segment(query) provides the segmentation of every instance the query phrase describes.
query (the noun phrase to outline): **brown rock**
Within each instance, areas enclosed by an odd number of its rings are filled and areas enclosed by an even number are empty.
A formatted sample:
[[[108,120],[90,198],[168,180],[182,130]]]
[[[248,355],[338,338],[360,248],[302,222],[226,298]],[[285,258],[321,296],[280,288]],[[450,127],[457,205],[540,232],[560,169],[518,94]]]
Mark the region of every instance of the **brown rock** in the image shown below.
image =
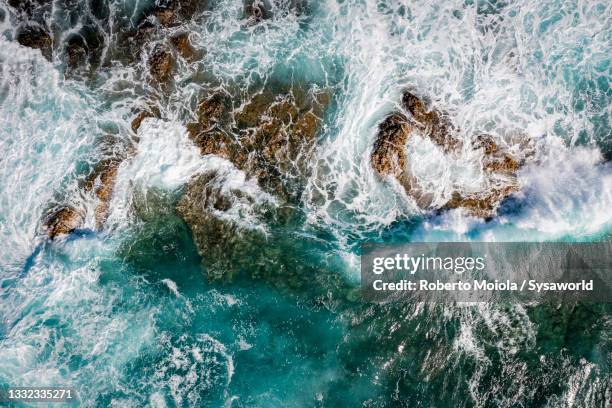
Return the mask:
[[[320,117],[331,98],[327,93],[311,94],[295,89],[276,92],[264,90],[253,96],[236,111],[231,110],[228,98],[223,95],[215,94],[203,100],[198,107],[198,120],[188,125],[189,137],[200,147],[202,154],[215,154],[226,158],[250,177],[257,180],[260,187],[265,191],[272,192],[283,201],[289,202],[299,196],[299,182],[307,174],[309,159],[321,121]],[[228,211],[235,201],[248,201],[251,208],[254,200],[240,191],[222,192],[214,183],[216,173],[212,172],[194,178],[190,182],[177,207],[177,211],[191,229],[196,244],[200,253],[208,263],[216,264],[226,259],[240,259],[245,252],[257,247],[265,237],[259,232],[241,229],[233,222],[218,216],[220,212]],[[286,219],[291,217],[292,211],[275,212],[275,217]],[[219,271],[235,270],[235,265],[217,265]]]
[[[266,8],[265,4],[263,0],[247,0],[245,6],[245,13],[250,23],[256,23],[270,17],[270,12]]]
[[[417,129],[439,146],[448,154],[456,153],[461,146],[461,141],[453,135],[457,130],[443,113],[427,107],[425,103],[411,92],[405,92],[402,101],[405,109],[410,113],[410,118],[398,112],[389,115],[380,126],[371,157],[372,166],[377,173],[384,176],[393,176],[414,199],[421,208],[429,208],[433,200],[432,194],[425,191],[420,187],[418,181],[408,170],[405,147],[412,131]],[[504,149],[500,148],[492,136],[480,134],[473,143],[473,149],[483,149],[483,170],[489,177],[487,185],[495,186],[484,191],[463,195],[458,192],[453,193],[451,200],[443,206],[443,209],[466,208],[470,214],[488,219],[494,215],[501,201],[518,190],[515,176],[521,163]]]
[[[134,133],[138,133],[137,132],[140,127],[142,122],[145,118],[155,117],[159,116],[149,111],[140,111],[134,118],[131,123],[131,127]]]
[[[511,155],[499,147],[492,136],[488,135],[479,135],[473,145],[474,149],[484,149],[483,168],[487,173],[499,173],[514,174],[519,170],[520,166],[519,162]]]
[[[171,53],[167,49],[157,46],[153,51],[149,58],[149,64],[151,76],[159,83],[163,83],[167,81],[170,77],[172,73],[173,63],[173,59]]]
[[[306,173],[308,158],[321,122],[319,117],[329,100],[329,96],[322,93],[311,95],[295,89],[287,92],[275,93],[265,90],[254,95],[237,111],[232,111],[226,97],[216,94],[202,101],[198,108],[198,121],[187,126],[191,138],[200,148],[203,154],[215,154],[228,159],[233,162],[236,167],[257,178],[262,187],[284,196],[288,193],[284,180],[298,178]]]
[[[443,208],[448,209],[465,208],[470,215],[488,220],[494,217],[499,206],[503,200],[512,194],[518,191],[518,185],[511,184],[504,187],[498,188],[493,188],[487,191],[463,196],[457,192],[453,193],[452,199],[448,201]]]
[[[67,43],[66,49],[67,63],[69,67],[74,69],[86,61],[87,55],[87,49],[85,44],[81,37],[76,36],[69,39]]]
[[[96,224],[98,228],[101,228],[108,214],[110,198],[111,200],[116,179],[118,168],[121,163],[121,159],[115,159],[111,158],[102,161],[96,166],[85,182],[85,191],[89,192],[93,191],[99,201],[95,214]]]
[[[178,35],[171,38],[172,43],[182,57],[189,61],[193,60],[194,56],[195,56],[195,52],[194,48],[190,45],[189,37],[187,33],[183,33]]]
[[[135,35],[134,36],[134,41],[137,45],[139,47],[147,41],[152,37],[156,30],[156,26],[152,22],[148,20],[144,20],[138,27]]]
[[[219,278],[222,274],[235,269],[234,261],[239,262],[245,252],[252,246],[258,245],[265,238],[258,232],[242,229],[233,221],[218,217],[215,213],[227,211],[235,200],[251,200],[240,191],[223,191],[215,181],[217,175],[215,171],[195,176],[189,183],[185,192],[177,205],[177,212],[190,228],[198,251],[207,265],[211,278]]]
[[[83,215],[73,207],[67,206],[62,206],[52,209],[45,218],[44,225],[45,225],[48,236],[52,239],[60,235],[68,234],[80,227],[83,221]]]
[[[399,177],[406,167],[405,146],[408,140],[411,130],[411,126],[405,116],[401,114],[392,114],[385,119],[379,126],[379,131],[371,157],[372,167],[381,175],[391,175]]]
[[[200,148],[202,155],[213,154],[226,158],[230,158],[230,152],[235,151],[238,147],[231,137],[226,134],[222,129],[219,123],[224,119],[229,119],[229,113],[226,105],[225,98],[219,94],[213,94],[212,96],[201,101],[198,107],[197,117],[197,121],[187,125],[188,134],[195,144]]]
[[[50,61],[52,57],[52,50],[53,42],[48,32],[40,25],[24,25],[18,29],[16,40],[22,45],[32,48],[41,50],[42,55],[48,60]]]
[[[434,109],[429,109],[424,102],[424,101],[412,93],[407,91],[403,96],[402,101],[406,110],[411,113],[412,119],[416,122],[416,126],[424,132],[425,136],[429,137],[432,141],[442,148],[447,152],[457,151],[461,147],[461,142],[452,134],[456,130],[446,115]]]

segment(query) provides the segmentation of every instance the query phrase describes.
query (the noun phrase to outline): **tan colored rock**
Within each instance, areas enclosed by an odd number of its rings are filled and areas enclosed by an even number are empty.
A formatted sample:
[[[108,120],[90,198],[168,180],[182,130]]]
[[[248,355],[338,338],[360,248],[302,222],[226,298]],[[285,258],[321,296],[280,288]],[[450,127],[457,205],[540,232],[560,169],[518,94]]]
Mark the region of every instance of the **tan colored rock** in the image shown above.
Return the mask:
[[[412,93],[407,91],[403,94],[402,101],[404,107],[411,115],[416,125],[426,137],[428,137],[446,152],[456,152],[461,146],[461,141],[454,136],[455,128],[446,115],[438,110],[427,107],[424,101]]]
[[[402,113],[392,113],[381,123],[371,156],[372,167],[380,176],[393,176],[403,187],[407,194],[413,197],[420,208],[429,209],[433,199],[432,194],[423,190],[414,176],[410,173],[405,149],[411,133],[416,130],[442,148],[446,154],[457,154],[462,144],[456,135],[458,131],[445,114],[426,106],[425,102],[410,92],[405,92],[402,99],[403,106],[411,116],[406,116]],[[482,170],[488,177],[486,190],[465,195],[456,191],[442,209],[465,208],[472,215],[488,219],[494,216],[501,202],[519,189],[516,179],[516,174],[522,163],[499,145],[491,135],[479,135],[473,143],[472,148],[483,152]]]
[[[372,166],[380,175],[391,175],[397,177],[401,175],[406,166],[405,147],[411,132],[412,128],[406,117],[402,114],[397,113],[389,116],[379,125],[379,131],[371,157]]]
[[[514,174],[519,170],[520,166],[519,161],[503,149],[499,147],[492,136],[488,135],[479,135],[473,145],[473,149],[484,149],[483,167],[484,171],[490,173],[497,173]]]
[[[83,215],[76,209],[70,206],[62,206],[52,209],[45,218],[44,224],[48,235],[51,239],[61,235],[65,235],[70,233],[81,226],[84,220]]]
[[[511,184],[501,188],[493,188],[487,191],[466,195],[462,195],[457,192],[453,193],[452,198],[444,205],[443,209],[448,209],[465,208],[470,215],[488,220],[493,218],[496,214],[498,208],[503,200],[519,190],[518,184]]]
[[[216,93],[203,100],[198,107],[197,121],[188,125],[189,136],[201,150],[202,154],[216,154],[232,162],[236,168],[245,172],[247,176],[257,181],[262,190],[275,195],[281,203],[290,202],[299,196],[299,179],[303,180],[308,170],[310,155],[316,141],[316,135],[320,128],[322,115],[331,98],[328,92],[308,93],[296,88],[274,92],[265,90],[253,96],[237,110],[232,110],[228,97]],[[236,201],[247,201],[247,207],[252,208],[254,204],[253,199],[241,191],[221,192],[214,182],[215,171],[195,177],[190,182],[177,207],[177,211],[190,228],[199,252],[209,266],[228,259],[239,259],[245,252],[254,250],[265,237],[261,232],[242,229],[234,222],[218,215],[231,210]],[[289,204],[275,213],[273,219],[289,219],[292,215]],[[219,265],[208,270],[225,271],[237,269],[235,265]]]
[[[160,114],[151,112],[151,111],[146,110],[144,111],[140,111],[134,118],[131,123],[131,128],[135,134],[137,132],[141,125],[143,120],[147,118],[154,118],[160,116],[158,115]]]
[[[329,95],[322,93],[311,95],[294,89],[289,91],[277,93],[264,91],[255,95],[237,111],[232,111],[226,97],[216,94],[202,101],[199,106],[197,122],[190,123],[187,127],[190,137],[201,150],[203,154],[215,154],[228,159],[238,168],[258,179],[262,188],[284,196],[288,193],[285,179],[303,176],[307,170],[308,160],[321,122],[320,117],[329,100]]]
[[[115,184],[118,168],[121,163],[121,159],[107,159],[98,163],[85,182],[85,191],[94,193],[98,200],[98,204],[95,211],[96,228],[101,228],[105,221],[109,211],[109,205]]]

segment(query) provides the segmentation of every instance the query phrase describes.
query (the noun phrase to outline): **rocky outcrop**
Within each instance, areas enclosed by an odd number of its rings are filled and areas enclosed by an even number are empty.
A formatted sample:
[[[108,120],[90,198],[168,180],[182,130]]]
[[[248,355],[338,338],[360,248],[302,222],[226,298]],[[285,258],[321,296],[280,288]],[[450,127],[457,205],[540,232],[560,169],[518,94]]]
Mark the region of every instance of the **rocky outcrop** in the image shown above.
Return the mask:
[[[199,8],[205,6],[206,1],[194,0],[162,0],[157,2],[157,4],[154,9],[153,13],[161,25],[166,26],[174,26],[186,20],[191,19]]]
[[[461,147],[461,143],[455,134],[457,130],[455,128],[448,118],[447,115],[433,108],[428,107],[424,101],[413,93],[409,92],[405,92],[402,98],[403,107],[411,114],[411,122],[416,127],[431,140],[439,146],[446,152],[455,152]]]
[[[146,110],[139,111],[133,119],[131,123],[131,128],[134,133],[137,133],[141,125],[143,120],[147,118],[159,118],[160,114],[159,110],[155,107],[151,107]]]
[[[245,4],[245,13],[250,23],[256,23],[270,17],[270,11],[266,9],[266,5],[263,0],[247,0]]]
[[[483,191],[464,193],[459,190],[453,192],[450,200],[439,208],[431,208],[433,200],[432,195],[419,186],[419,182],[410,172],[408,164],[410,158],[406,156],[406,144],[414,131],[426,137],[438,146],[448,155],[458,155],[462,147],[462,141],[458,137],[459,130],[453,125],[445,114],[433,108],[428,107],[426,103],[412,92],[405,92],[402,98],[402,104],[405,112],[392,113],[380,125],[371,156],[371,165],[378,174],[385,177],[394,177],[402,186],[408,195],[412,196],[420,207],[426,209],[445,209],[464,208],[472,215],[487,219],[494,216],[501,202],[519,189],[516,179],[516,174],[525,159],[519,160],[496,142],[495,138],[489,135],[478,135],[472,143],[472,148],[482,153],[482,170],[486,179],[486,186]]]
[[[67,40],[66,49],[66,57],[68,66],[73,69],[84,63],[87,59],[87,47],[82,37],[78,36],[72,36]]]
[[[408,140],[412,127],[406,116],[400,113],[396,113],[387,117],[379,126],[379,131],[371,157],[371,161],[374,168],[380,175],[391,175],[396,177],[400,177],[406,167],[406,161],[405,146]]]
[[[307,173],[307,165],[321,121],[322,114],[329,101],[329,94],[322,92],[309,93],[294,88],[278,92],[265,90],[254,95],[236,111],[231,109],[229,98],[220,94],[213,95],[203,100],[199,105],[197,122],[190,123],[187,127],[191,138],[204,154],[215,154],[228,159],[239,169],[256,178],[265,190],[285,198],[294,197],[298,193],[293,182]]]
[[[52,52],[53,42],[51,36],[43,26],[36,24],[25,24],[17,29],[16,39],[21,45],[40,50],[43,56],[50,61],[52,57]]]
[[[51,209],[46,215],[43,222],[47,235],[52,239],[53,239],[59,236],[69,234],[81,226],[84,220],[84,215],[72,206],[58,206]]]
[[[169,50],[162,46],[156,46],[153,50],[148,59],[148,61],[151,77],[158,83],[165,83],[170,77],[172,73],[173,63],[173,57]]]
[[[196,50],[192,46],[189,39],[189,35],[186,33],[181,33],[171,38],[171,42],[181,57],[188,61],[192,61],[196,55]]]
[[[235,210],[235,206],[248,208],[257,214],[242,215],[249,219],[256,217],[263,218],[264,224],[272,219],[284,222],[292,216],[289,203],[296,202],[300,193],[299,185],[307,174],[309,161],[324,111],[331,99],[328,92],[308,92],[304,89],[275,87],[268,88],[256,93],[236,109],[232,109],[232,98],[228,95],[217,93],[203,99],[198,106],[197,121],[188,125],[189,136],[200,149],[203,155],[213,154],[227,159],[239,170],[243,172],[264,191],[279,200],[274,210],[259,202],[250,194],[239,190],[221,191],[215,171],[200,175],[190,181],[177,207],[177,211],[191,229],[195,243],[209,270],[224,271],[235,270],[237,265],[215,265],[223,260],[239,259],[245,251],[253,251],[266,238],[261,232],[239,225],[234,217],[223,216]]]
[[[115,158],[111,158],[102,161],[97,164],[86,180],[84,188],[85,192],[93,192],[98,201],[94,214],[97,228],[101,228],[106,220],[109,210],[109,205],[113,191],[119,166],[123,160]]]

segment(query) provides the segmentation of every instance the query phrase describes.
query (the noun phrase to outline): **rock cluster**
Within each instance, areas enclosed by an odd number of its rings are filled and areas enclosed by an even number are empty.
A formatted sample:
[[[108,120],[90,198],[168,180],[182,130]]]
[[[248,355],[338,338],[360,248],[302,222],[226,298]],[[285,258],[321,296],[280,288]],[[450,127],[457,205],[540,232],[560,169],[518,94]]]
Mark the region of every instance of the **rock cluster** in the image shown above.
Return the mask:
[[[51,60],[52,56],[53,41],[47,30],[42,26],[38,24],[24,24],[18,28],[16,38],[19,43],[24,46],[40,50],[42,54],[47,60]]]
[[[253,95],[237,109],[232,109],[230,96],[217,93],[203,99],[199,104],[196,121],[188,125],[189,136],[200,149],[203,155],[213,154],[229,160],[234,166],[256,182],[261,189],[277,198],[282,209],[290,209],[290,203],[299,199],[301,182],[307,174],[309,160],[324,111],[329,103],[329,93],[317,92],[295,87],[287,88],[279,87],[267,88]],[[269,220],[284,216],[278,210],[254,201],[253,197],[241,191],[221,191],[216,180],[216,171],[196,176],[189,183],[177,207],[178,213],[190,227],[198,250],[208,264],[210,270],[234,270],[230,265],[211,269],[211,265],[223,259],[237,258],[250,248],[259,245],[265,238],[261,232],[242,228],[233,220],[220,215],[232,209],[236,202],[254,210],[258,217]]]
[[[380,176],[392,176],[401,184],[408,195],[412,196],[420,207],[428,209],[432,202],[431,196],[419,186],[418,180],[410,173],[406,153],[406,144],[414,130],[428,138],[448,155],[458,154],[462,147],[462,141],[457,137],[458,131],[445,114],[435,109],[428,108],[425,102],[413,93],[406,91],[402,98],[402,104],[405,111],[392,113],[379,125],[378,133],[371,156],[371,165]],[[478,135],[472,143],[471,148],[482,152],[482,170],[488,180],[483,191],[467,194],[456,191],[452,193],[452,198],[439,209],[465,208],[472,215],[487,219],[494,216],[501,202],[519,188],[515,175],[524,161],[515,157],[497,143],[494,137],[487,135]]]
[[[44,225],[48,236],[52,239],[62,235],[69,234],[81,226],[84,220],[84,215],[78,210],[71,206],[63,205],[65,206],[57,206],[49,210],[44,220]]]
[[[214,154],[228,159],[239,169],[258,180],[263,189],[286,199],[295,198],[299,192],[299,179],[306,176],[308,163],[325,108],[329,102],[329,94],[325,92],[317,92],[299,88],[283,89],[274,90],[267,89],[255,94],[237,110],[231,108],[231,98],[225,95],[217,94],[204,98],[199,105],[197,121],[189,124],[187,128],[191,138],[204,155]]]

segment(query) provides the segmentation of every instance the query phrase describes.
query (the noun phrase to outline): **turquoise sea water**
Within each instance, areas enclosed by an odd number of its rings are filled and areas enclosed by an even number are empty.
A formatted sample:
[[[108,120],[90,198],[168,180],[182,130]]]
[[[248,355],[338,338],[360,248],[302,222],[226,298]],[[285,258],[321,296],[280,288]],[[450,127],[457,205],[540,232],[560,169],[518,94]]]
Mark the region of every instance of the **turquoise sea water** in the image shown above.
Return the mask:
[[[0,3],[0,386],[73,386],[84,406],[211,406],[244,407],[306,406],[509,407],[608,407],[612,402],[612,324],[609,304],[568,306],[483,304],[456,305],[369,304],[358,297],[360,242],[457,241],[609,241],[612,230],[612,186],[610,108],[611,5],[596,1],[449,2],[348,0],[310,1],[297,13],[292,2],[278,2],[271,18],[255,25],[245,24],[243,0],[209,1],[195,18],[161,36],[184,30],[202,54],[195,62],[178,61],[172,88],[161,91],[147,83],[144,63],[128,58],[118,46],[123,32],[138,24],[149,4],[143,1],[73,2],[54,1],[39,17],[51,23],[56,45],[84,27],[92,27],[102,44],[87,70],[70,74],[59,44],[51,61],[13,40],[20,17],[11,3]],[[379,122],[398,106],[403,89],[414,86],[450,115],[463,132],[524,133],[538,141],[537,160],[520,171],[521,193],[506,201],[497,218],[487,223],[456,211],[433,214],[421,211],[400,191],[376,178],[368,160]],[[332,94],[311,164],[312,174],[300,187],[302,194],[286,224],[269,220],[247,204],[270,198],[239,172],[214,159],[201,158],[184,131],[203,90],[248,88],[266,81],[309,84]],[[221,271],[199,256],[188,226],[176,215],[175,205],[191,176],[209,167],[224,170],[226,184],[252,198],[227,216],[248,230],[265,231],[265,237],[228,256]],[[82,230],[55,241],[45,240],[40,220],[50,203],[67,201],[92,213],[93,203],[78,187],[101,154],[100,141],[107,134],[120,141],[129,140],[133,110],[157,99],[162,118],[143,121],[136,155],[121,164],[107,222],[100,231],[89,215]],[[455,183],[468,177],[460,167],[438,161],[435,150],[415,146],[413,170],[430,178],[433,195],[444,196]]]

